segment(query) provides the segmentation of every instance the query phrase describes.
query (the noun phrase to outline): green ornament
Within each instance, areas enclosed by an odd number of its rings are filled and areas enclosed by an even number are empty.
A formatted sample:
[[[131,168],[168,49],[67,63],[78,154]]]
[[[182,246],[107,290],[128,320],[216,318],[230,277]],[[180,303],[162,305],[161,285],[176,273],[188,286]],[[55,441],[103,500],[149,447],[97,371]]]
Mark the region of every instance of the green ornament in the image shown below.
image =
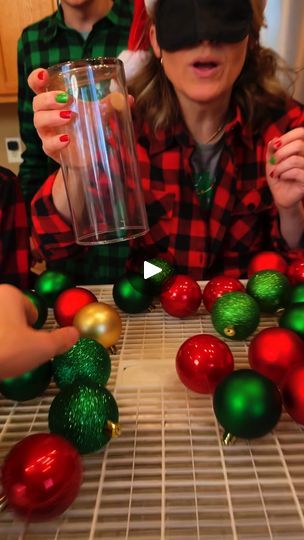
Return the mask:
[[[119,435],[119,426],[118,422],[119,416],[118,408],[115,400],[111,393],[105,388],[90,381],[86,381],[84,384],[77,382],[70,385],[61,390],[54,399],[49,410],[49,427],[50,431],[66,438],[76,447],[81,454],[85,454],[100,450],[113,437]]]
[[[291,287],[289,281],[285,275],[275,270],[263,270],[256,273],[249,278],[246,289],[246,292],[256,300],[261,310],[266,313],[273,313],[287,305]]]
[[[300,303],[304,303],[304,283],[299,283],[291,289],[290,295],[289,298],[289,305],[291,304]]]
[[[218,421],[223,427],[225,431],[224,437],[224,441],[227,445],[231,441],[233,437],[238,437],[248,439],[260,437],[271,431],[275,426],[280,418],[282,407],[282,402],[280,393],[276,385],[270,380],[264,376],[250,369],[241,369],[233,372],[223,379],[216,388],[213,398],[213,405],[215,414]]]
[[[16,401],[25,401],[33,399],[43,394],[43,393],[49,385],[52,377],[52,369],[51,362],[48,362],[38,367],[19,376],[7,378],[1,381],[0,382],[0,392],[8,399]]]
[[[61,292],[69,288],[73,287],[73,284],[71,278],[62,272],[50,270],[47,270],[40,275],[39,275],[37,279],[35,284],[35,288],[36,292],[44,298],[48,306],[49,307],[53,307],[56,299]]]
[[[216,300],[211,313],[212,322],[215,328],[222,336],[235,340],[241,340],[246,338],[255,331],[259,323],[260,317],[259,307],[253,298],[244,292],[236,291],[235,292],[227,293]]]
[[[65,353],[54,357],[52,364],[54,380],[59,388],[63,388],[72,383],[80,379],[87,379],[99,384],[105,385],[108,381],[111,371],[111,360],[108,352],[101,344],[94,340],[87,338],[80,338],[76,344]]]
[[[296,303],[298,304],[293,304],[287,308],[285,310],[279,321],[279,326],[285,328],[292,330],[304,339],[304,303]]]
[[[127,313],[140,313],[146,310],[151,305],[153,298],[147,282],[140,273],[128,272],[121,277],[113,286],[113,298],[116,305],[123,311]]]
[[[146,280],[148,287],[151,292],[151,295],[158,295],[161,291],[163,285],[175,272],[174,268],[167,260],[159,258],[150,258],[147,262],[151,264],[156,266],[161,269],[161,272],[152,276]],[[141,271],[142,275],[144,271],[143,268]]]
[[[47,304],[44,298],[34,291],[30,290],[25,290],[23,292],[36,308],[38,312],[38,317],[36,321],[32,326],[34,327],[32,328],[38,329],[42,328],[47,319],[48,313],[48,309]]]

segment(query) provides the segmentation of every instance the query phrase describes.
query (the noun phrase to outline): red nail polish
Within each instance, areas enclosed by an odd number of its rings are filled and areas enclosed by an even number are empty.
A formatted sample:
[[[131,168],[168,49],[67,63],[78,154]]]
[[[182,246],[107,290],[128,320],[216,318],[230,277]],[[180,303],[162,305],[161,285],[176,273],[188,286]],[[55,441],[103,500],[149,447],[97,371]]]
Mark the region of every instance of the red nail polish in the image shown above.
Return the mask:
[[[68,142],[69,140],[69,136],[66,134],[62,135],[59,137],[60,142]]]
[[[39,80],[43,80],[44,78],[44,71],[39,71],[37,77],[38,75]]]
[[[67,110],[62,111],[60,113],[60,117],[64,119],[70,119],[71,117],[71,113],[72,115],[71,111]]]
[[[270,173],[270,177],[273,178],[274,176],[274,171],[271,171]]]
[[[282,142],[279,140],[275,142],[273,146],[274,146],[275,149],[279,149],[282,145]]]

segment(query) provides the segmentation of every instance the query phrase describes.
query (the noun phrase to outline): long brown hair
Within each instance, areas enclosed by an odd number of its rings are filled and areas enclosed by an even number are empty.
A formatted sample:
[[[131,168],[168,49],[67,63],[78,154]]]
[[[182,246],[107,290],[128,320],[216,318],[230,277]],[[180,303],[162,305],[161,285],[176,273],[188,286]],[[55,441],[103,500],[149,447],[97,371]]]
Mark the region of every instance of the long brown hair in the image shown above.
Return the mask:
[[[260,29],[265,26],[264,15],[265,0],[251,0],[253,14],[245,63],[239,78],[235,83],[232,96],[234,103],[240,107],[248,123],[254,131],[269,117],[269,109],[283,108],[291,92],[287,91],[278,77],[280,75],[285,77],[289,84],[293,89],[295,76],[294,71],[285,64],[273,50],[260,46]],[[136,101],[136,110],[141,118],[145,119],[155,132],[159,129],[169,130],[178,121],[182,119],[179,104],[172,84],[166,77],[159,60],[152,54],[150,61],[129,84],[130,91]],[[149,24],[155,22],[153,13]]]

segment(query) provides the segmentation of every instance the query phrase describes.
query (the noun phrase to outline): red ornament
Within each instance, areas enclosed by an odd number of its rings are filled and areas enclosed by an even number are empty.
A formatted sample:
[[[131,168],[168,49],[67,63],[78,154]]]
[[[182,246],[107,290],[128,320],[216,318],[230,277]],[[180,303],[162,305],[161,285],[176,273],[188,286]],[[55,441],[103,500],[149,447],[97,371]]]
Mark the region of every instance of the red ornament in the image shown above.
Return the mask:
[[[97,298],[93,293],[86,289],[81,287],[75,287],[64,290],[58,297],[55,302],[54,307],[54,316],[60,327],[69,326],[73,324],[73,319],[80,309],[90,303],[97,302]]]
[[[302,259],[294,259],[290,264],[287,271],[287,276],[292,286],[302,283],[304,283],[304,260]]]
[[[2,469],[2,488],[8,504],[16,514],[27,521],[44,521],[58,516],[70,506],[78,494],[82,478],[82,465],[80,456],[74,447],[65,439],[55,434],[35,434],[27,437],[14,446],[6,457]]]
[[[281,387],[282,397],[285,408],[288,413],[296,422],[300,424],[304,424],[304,365],[296,365],[291,368],[286,374],[282,382]]]
[[[248,357],[251,368],[272,380],[275,384],[279,385],[287,371],[290,367],[298,363],[304,364],[304,348],[302,339],[293,331],[285,328],[274,327],[272,328],[267,328],[258,333],[252,340],[249,346]]]
[[[264,251],[257,254],[253,256],[249,264],[248,271],[248,277],[262,270],[275,270],[280,272],[286,274],[288,267],[287,263],[283,257],[279,254],[275,252],[268,251]]]
[[[218,338],[212,335],[206,334],[200,334],[187,339],[180,347],[176,356],[176,369],[181,382],[189,389],[199,393],[213,393],[217,385],[222,379],[233,371],[234,367],[234,358],[227,344]]]
[[[202,293],[199,284],[194,279],[189,276],[180,274],[173,276],[166,281],[162,289],[160,296],[160,301],[164,310],[169,314],[175,317],[183,318],[195,314],[201,304],[202,298]]]
[[[217,299],[221,296],[227,293],[232,292],[238,291],[245,292],[245,288],[241,282],[237,278],[221,275],[213,278],[207,283],[203,291],[202,299],[205,306],[208,312],[211,312],[214,304]]]

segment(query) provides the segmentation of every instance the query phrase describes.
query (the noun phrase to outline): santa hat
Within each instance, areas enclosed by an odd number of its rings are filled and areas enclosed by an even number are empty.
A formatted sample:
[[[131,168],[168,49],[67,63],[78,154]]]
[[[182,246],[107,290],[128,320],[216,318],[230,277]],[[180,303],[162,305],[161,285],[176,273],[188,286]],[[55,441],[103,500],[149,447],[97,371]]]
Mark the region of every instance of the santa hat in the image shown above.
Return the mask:
[[[150,43],[148,31],[148,17],[152,12],[157,0],[134,0],[133,20],[131,25],[128,43],[128,50],[122,51],[118,57],[123,61],[127,80],[133,77],[149,60],[151,56],[149,51],[150,47]]]

